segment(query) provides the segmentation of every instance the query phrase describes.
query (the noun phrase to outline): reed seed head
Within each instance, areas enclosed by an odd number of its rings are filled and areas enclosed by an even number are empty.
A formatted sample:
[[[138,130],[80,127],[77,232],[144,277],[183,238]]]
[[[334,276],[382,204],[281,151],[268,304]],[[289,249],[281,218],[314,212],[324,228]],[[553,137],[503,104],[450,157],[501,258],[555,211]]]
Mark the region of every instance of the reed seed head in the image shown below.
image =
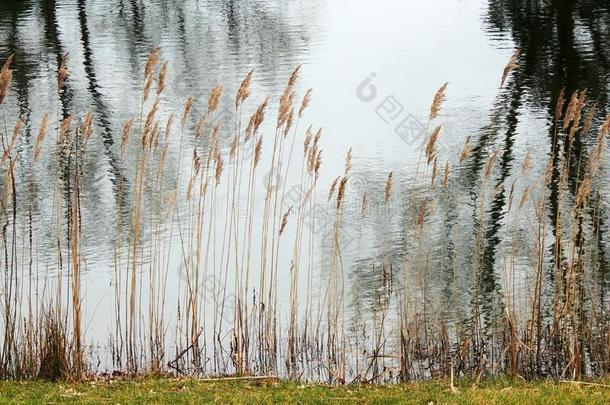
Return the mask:
[[[6,145],[2,158],[3,162],[11,156],[12,149],[16,143],[18,139],[22,129],[25,123],[25,115],[20,115],[14,127],[12,135],[8,145]]]
[[[121,142],[120,147],[121,157],[123,156],[128,142],[134,120],[135,119],[131,118],[124,124],[123,128]]]
[[[4,64],[0,72],[0,105],[2,104],[8,93],[12,77],[13,71],[9,68],[12,62],[15,54],[11,54],[7,59]]]
[[[283,216],[279,232],[280,237],[284,231],[288,221],[288,218],[292,210],[292,206],[291,208],[290,206]]]
[[[441,131],[441,127],[439,124],[433,131],[427,144],[426,149],[427,163],[430,164],[435,159],[436,155],[436,148],[435,146]]]
[[[349,148],[345,161],[344,170],[344,175],[347,176],[352,167],[352,147]]]
[[[70,74],[67,68],[67,63],[69,55],[69,54],[66,53],[62,58],[60,62],[60,66],[59,66],[57,79],[58,87],[58,91],[62,91],[61,90],[64,86],[65,82],[69,76]]]
[[[469,156],[472,150],[471,145],[471,136],[469,135],[466,140],[463,147],[458,160],[460,165],[461,164],[469,157]]]
[[[250,87],[251,80],[254,70],[255,69],[251,69],[241,83],[236,96],[235,105],[236,109],[238,107],[249,97],[250,93],[249,87]]]
[[[184,128],[187,119],[190,111],[193,105],[194,99],[192,96],[189,96],[186,101],[181,119],[181,128]]]
[[[428,197],[427,197],[422,200],[419,209],[416,224],[421,228],[423,225],[425,221],[426,215],[428,210],[428,206],[429,202]]]
[[[335,178],[331,184],[328,196],[328,200],[326,201],[330,201],[331,200],[333,196],[339,181],[341,177],[339,176]]]
[[[369,204],[366,193],[364,193],[362,197],[361,204],[361,218],[364,218],[366,215],[368,211]]]
[[[304,156],[306,156],[308,152],[310,144],[313,138],[313,134],[311,131],[312,127],[310,126],[307,130],[304,139]]]
[[[210,113],[214,112],[217,108],[219,103],[219,101],[224,89],[224,85],[216,85],[212,90],[209,97],[208,102],[208,109],[209,113]]]
[[[206,119],[207,115],[204,115],[200,117],[196,125],[195,130],[195,138],[196,140],[200,138],[201,134],[202,134],[203,128],[206,122]]]
[[[503,87],[506,80],[512,71],[518,68],[519,67],[519,63],[518,62],[520,54],[520,50],[516,50],[511,57],[508,62],[504,69],[501,82],[501,86],[499,87]]]
[[[284,126],[284,131],[283,133],[285,138],[287,136],[289,131],[293,124],[294,116],[294,108],[291,108],[287,116],[285,128]]]
[[[159,60],[159,58],[160,48],[158,47],[152,50],[147,59],[147,60],[144,71],[144,75],[145,79],[147,79],[152,76],[154,69],[157,64]]]
[[[74,116],[70,115],[60,122],[60,128],[60,133],[59,131],[61,141],[65,141],[69,134],[70,129],[72,121],[73,121],[73,117]]]
[[[173,126],[174,118],[174,114],[172,111],[168,117],[166,124],[165,131],[165,140],[166,140],[170,137],[172,128]]]
[[[300,71],[302,67],[302,65],[298,65],[293,71],[290,76],[288,82],[287,86],[292,88],[296,83],[296,82],[298,79]]]
[[[528,184],[524,189],[521,196],[519,204],[519,209],[521,210],[527,201],[530,191],[530,187]]]
[[[216,162],[215,175],[216,185],[218,186],[220,183],[222,177],[223,167],[223,159],[218,150],[217,149],[215,161]]]
[[[562,88],[559,93],[556,105],[555,112],[555,118],[557,121],[561,119],[563,115],[564,106],[565,102],[565,88]]]
[[[342,202],[344,199],[345,191],[348,179],[348,177],[344,176],[341,180],[339,184],[337,195],[337,208],[338,210],[341,206]]]
[[[261,157],[262,147],[262,136],[258,138],[258,139],[255,146],[254,155],[253,168],[256,168],[259,162]]]
[[[445,83],[439,88],[435,94],[434,98],[430,108],[429,120],[432,120],[438,117],[441,107],[446,97],[445,93],[448,85],[448,83]]]
[[[86,114],[86,115],[81,126],[81,133],[83,140],[83,141],[86,145],[87,142],[90,138],[92,134],[93,114],[90,112]]]
[[[303,98],[301,105],[299,109],[299,118],[301,118],[304,112],[310,104],[311,100],[312,88],[308,89]]]
[[[157,95],[159,95],[164,91],[166,83],[168,68],[168,61],[166,61],[162,66],[159,72],[157,86]]]
[[[490,154],[486,162],[485,177],[490,177],[493,172],[495,162],[499,153],[499,152],[498,148],[492,153]]]
[[[587,116],[584,123],[582,131],[584,135],[588,134],[593,124],[593,121],[597,112],[597,103],[596,103],[590,107],[588,111]]]
[[[34,162],[38,161],[42,148],[42,144],[46,135],[48,124],[48,112],[43,117],[41,122],[39,131],[36,140],[34,151]]]
[[[385,185],[384,192],[384,203],[387,204],[391,196],[391,194],[393,186],[393,172],[389,172]]]

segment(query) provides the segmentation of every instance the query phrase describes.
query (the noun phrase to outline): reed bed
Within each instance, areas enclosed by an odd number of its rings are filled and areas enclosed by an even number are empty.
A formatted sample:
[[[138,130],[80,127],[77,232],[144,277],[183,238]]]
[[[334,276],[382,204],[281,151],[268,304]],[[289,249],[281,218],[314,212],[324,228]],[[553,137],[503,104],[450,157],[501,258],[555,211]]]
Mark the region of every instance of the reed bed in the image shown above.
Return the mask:
[[[399,382],[441,377],[479,378],[503,373],[528,378],[547,376],[578,379],[609,374],[610,344],[605,256],[608,252],[605,227],[604,162],[610,119],[598,120],[597,106],[587,103],[586,91],[560,95],[553,120],[553,150],[549,157],[526,155],[508,190],[498,179],[503,153],[489,139],[503,127],[501,108],[474,147],[471,137],[444,162],[437,146],[443,136],[442,111],[449,85],[444,84],[434,96],[414,181],[401,180],[396,172],[389,172],[379,189],[353,194],[348,182],[357,169],[351,149],[346,152],[344,168],[329,186],[319,181],[323,164],[322,129],[303,125],[313,91],[297,94],[300,66],[290,75],[279,100],[255,99],[250,92],[256,73],[249,71],[232,97],[218,84],[204,101],[187,98],[179,111],[164,113],[161,107],[168,79],[168,63],[155,48],[143,68],[139,115],[128,120],[116,137],[116,154],[136,156],[130,175],[113,185],[118,188],[112,260],[107,342],[96,342],[111,355],[102,363],[88,345],[82,278],[87,268],[87,217],[83,196],[90,141],[96,135],[95,116],[89,112],[81,119],[62,111],[44,115],[31,147],[16,149],[24,135],[24,117],[17,117],[13,129],[7,128],[11,118],[4,116],[0,217],[2,224],[2,344],[0,350],[0,377],[7,379],[83,379],[94,373],[269,376],[324,381],[337,384]],[[43,155],[48,153],[53,180],[51,212],[39,213],[33,191],[41,187],[36,176]],[[489,234],[496,201],[507,201],[502,209],[503,239],[491,247]],[[12,74],[10,57],[0,71],[0,108],[9,94]],[[56,89],[60,96],[70,81],[67,56],[58,67]],[[223,127],[217,117],[220,103],[229,96],[235,119]],[[367,250],[371,222],[379,228],[381,247]],[[500,93],[519,63],[515,54],[502,74]],[[543,171],[533,174],[532,159],[548,159]],[[290,189],[283,180],[296,174],[297,184]],[[472,225],[465,233],[460,221],[466,215]],[[357,248],[348,261],[350,240]],[[359,225],[347,232],[348,221]]]

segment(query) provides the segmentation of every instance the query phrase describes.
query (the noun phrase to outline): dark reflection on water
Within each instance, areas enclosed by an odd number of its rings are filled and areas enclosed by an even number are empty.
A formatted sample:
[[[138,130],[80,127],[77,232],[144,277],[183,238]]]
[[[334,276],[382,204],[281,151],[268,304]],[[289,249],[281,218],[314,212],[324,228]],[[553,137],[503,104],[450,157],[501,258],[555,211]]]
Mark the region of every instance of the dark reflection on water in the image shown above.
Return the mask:
[[[491,274],[496,246],[499,242],[498,233],[506,203],[505,191],[511,187],[506,182],[506,175],[511,169],[512,151],[523,108],[546,112],[548,133],[537,135],[548,139],[548,149],[533,151],[535,157],[545,160],[553,155],[553,167],[549,193],[550,208],[549,212],[550,222],[554,228],[558,211],[559,154],[553,154],[559,143],[564,153],[583,158],[570,160],[568,183],[571,194],[575,195],[578,185],[578,174],[583,172],[587,160],[589,147],[595,138],[583,139],[579,136],[572,143],[562,142],[554,135],[556,131],[555,112],[560,92],[563,88],[567,96],[563,108],[567,107],[570,95],[576,90],[586,90],[589,103],[597,105],[596,122],[600,122],[607,114],[608,96],[608,86],[610,75],[610,6],[608,2],[591,0],[573,1],[554,0],[545,2],[529,1],[492,1],[485,17],[486,28],[490,31],[499,31],[509,34],[517,48],[521,50],[520,67],[514,74],[511,85],[501,98],[507,120],[500,162],[501,176],[497,184],[504,190],[496,195],[491,210],[491,222],[488,226],[484,273]],[[598,228],[598,265],[607,278],[608,265],[607,256],[607,213],[603,213],[599,221],[594,223]],[[608,200],[607,190],[595,190],[595,200]],[[493,289],[493,277],[484,277],[489,289]],[[549,253],[553,252],[559,247],[552,245]],[[480,154],[485,144],[476,150]],[[486,143],[487,139],[479,138]]]
[[[501,245],[513,237],[507,228],[508,205],[511,198],[515,199],[514,180],[520,174],[522,157],[517,151],[528,150],[541,170],[552,156],[551,180],[548,184],[548,221],[553,236],[544,256],[544,289],[551,294],[554,274],[554,254],[565,248],[554,244],[556,221],[561,203],[558,199],[562,154],[582,157],[570,160],[567,182],[571,200],[575,198],[595,136],[591,133],[588,138],[577,137],[570,143],[557,139],[555,113],[560,91],[565,91],[564,112],[574,91],[586,89],[588,103],[597,107],[594,118],[595,126],[599,125],[607,115],[610,74],[610,4],[606,1],[583,0],[579,1],[490,1],[482,17],[484,33],[504,47],[508,37],[520,51],[519,67],[498,95],[489,113],[488,125],[481,127],[473,138],[472,156],[460,173],[459,185],[452,195],[439,197],[439,210],[443,211],[441,234],[433,237],[436,249],[429,259],[440,274],[430,278],[440,300],[448,303],[455,302],[454,289],[469,293],[457,299],[475,295],[473,289],[478,288],[480,293],[474,301],[461,303],[471,308],[471,316],[454,314],[450,303],[447,307],[449,317],[467,317],[461,322],[474,322],[478,314],[482,316],[487,330],[504,314],[501,280],[503,267]],[[379,251],[377,256],[365,259],[356,254],[352,278],[355,285],[353,303],[357,313],[364,304],[378,310],[386,272],[401,274],[403,260],[417,254],[409,243],[405,245],[404,232],[393,233],[383,228],[384,216],[379,214],[368,226],[366,233],[372,234]],[[596,240],[585,241],[594,248],[603,302],[610,278],[608,212],[602,210],[599,220],[594,221]],[[481,195],[481,178],[491,151],[498,151],[495,173],[488,186],[495,192]],[[593,191],[592,199],[605,208],[608,203],[608,189],[602,185]],[[454,273],[454,269],[478,269],[480,281]],[[468,249],[476,245],[477,230],[480,229],[482,256],[470,256]],[[393,253],[389,261],[383,252],[383,235],[388,235]],[[384,179],[379,179],[366,192],[370,195],[382,192]],[[479,211],[482,201],[491,199],[483,216]],[[530,149],[527,145],[533,139],[544,147]],[[413,225],[401,223],[395,229],[409,230]],[[460,213],[459,205],[468,207],[471,215]],[[454,252],[460,250],[461,262],[455,263]],[[531,124],[536,132],[523,133]],[[457,233],[458,245],[453,244]]]
[[[142,66],[148,54],[154,47],[161,46],[170,63],[171,86],[167,91],[167,109],[181,109],[187,96],[205,100],[214,84],[225,83],[227,94],[234,94],[235,87],[249,69],[257,68],[258,97],[279,94],[289,71],[307,59],[306,51],[313,35],[318,6],[314,3],[303,9],[265,1],[248,3],[229,0],[175,2],[126,0],[100,1],[70,0],[28,0],[24,1],[1,1],[0,6],[0,59],[14,53],[12,85],[16,101],[7,111],[7,116],[23,114],[26,120],[23,148],[32,148],[31,132],[37,128],[44,113],[65,118],[74,113],[78,122],[88,110],[94,114],[99,141],[92,150],[93,160],[84,172],[86,196],[92,206],[111,215],[97,217],[86,236],[93,245],[93,253],[105,255],[101,246],[112,246],[110,236],[116,225],[113,221],[114,214],[119,213],[120,227],[129,228],[129,207],[131,191],[128,179],[135,168],[135,157],[128,152],[123,162],[119,158],[118,148],[122,126],[127,119],[140,113],[138,102],[142,86]],[[70,215],[70,162],[63,158],[58,168],[67,205],[66,216]],[[71,77],[58,95],[54,88],[57,70],[64,55],[68,55]],[[231,95],[222,100],[224,110],[231,110]],[[228,128],[232,121],[230,116],[222,125]],[[45,189],[40,196],[32,196],[33,201],[44,197]],[[48,171],[56,169],[47,163]]]

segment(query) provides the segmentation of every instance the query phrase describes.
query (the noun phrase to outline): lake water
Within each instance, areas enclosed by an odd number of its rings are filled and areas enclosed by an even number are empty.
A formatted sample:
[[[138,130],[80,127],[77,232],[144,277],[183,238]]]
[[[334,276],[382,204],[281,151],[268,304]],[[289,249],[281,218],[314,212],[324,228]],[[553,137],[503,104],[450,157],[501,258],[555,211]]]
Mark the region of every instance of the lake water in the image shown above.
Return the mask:
[[[311,105],[299,124],[296,150],[302,151],[302,135],[309,125],[324,128],[319,147],[323,152],[316,206],[327,208],[328,186],[343,172],[346,153],[351,149],[353,157],[342,227],[341,267],[347,280],[340,290],[352,325],[375,305],[386,272],[394,274],[414,252],[404,218],[410,195],[417,195],[422,185],[416,180],[424,139],[437,124],[443,125],[436,156],[441,169],[447,160],[453,168],[467,136],[471,136],[472,154],[452,187],[445,192],[437,186],[434,223],[451,225],[452,243],[443,242],[443,225],[426,236],[430,249],[422,254],[432,272],[411,286],[414,298],[428,287],[438,306],[470,308],[474,261],[481,260],[480,288],[489,319],[495,318],[504,298],[527,312],[535,252],[530,221],[536,210],[513,220],[508,208],[513,195],[523,191],[521,164],[530,153],[533,167],[528,179],[543,175],[553,148],[555,106],[562,87],[569,98],[573,91],[588,89],[588,103],[598,103],[593,119],[596,129],[607,113],[610,72],[610,4],[594,0],[530,2],[514,0],[344,1],[119,0],[97,1],[72,0],[10,1],[0,3],[0,60],[14,53],[13,79],[8,100],[1,106],[9,129],[20,114],[24,114],[25,128],[15,147],[20,156],[19,167],[33,167],[32,150],[43,114],[50,113],[50,137],[57,129],[55,117],[73,114],[80,123],[88,111],[94,115],[94,129],[82,171],[81,195],[83,324],[88,344],[105,346],[114,331],[117,277],[117,246],[125,246],[119,256],[129,254],[134,192],[132,184],[140,159],[137,142],[120,151],[123,124],[131,117],[140,117],[144,63],[153,48],[160,47],[160,59],[168,62],[168,83],[160,102],[158,115],[162,128],[170,112],[177,114],[174,134],[168,138],[167,172],[160,183],[167,191],[176,185],[179,192],[176,203],[183,222],[191,219],[186,198],[194,141],[180,142],[179,118],[188,95],[195,98],[190,129],[204,112],[211,89],[218,83],[225,86],[216,117],[223,128],[231,128],[235,120],[234,96],[244,76],[254,68],[246,118],[267,95],[270,99],[261,167],[253,198],[255,229],[264,220],[264,191],[270,179],[287,194],[300,192],[300,162],[276,174],[271,156],[274,114],[288,78],[297,65],[303,65],[295,90],[299,101],[307,89],[313,88]],[[28,278],[42,284],[43,274],[55,274],[57,251],[51,224],[63,221],[55,216],[55,184],[69,181],[69,172],[59,174],[49,140],[35,169],[16,174],[19,206],[33,202],[35,272]],[[163,247],[163,266],[167,266],[165,315],[168,325],[180,319],[186,285],[183,252],[175,225],[156,235],[152,221],[144,221],[139,269],[146,275],[155,254],[155,237]],[[601,183],[596,190],[600,209],[595,254],[595,288],[604,291],[610,279],[608,260],[608,186]],[[280,307],[277,313],[281,323],[287,320],[294,254],[291,241],[278,250]],[[218,220],[218,242],[210,248],[218,254],[207,267],[229,267],[222,231],[228,210],[206,210],[206,218]],[[210,269],[202,289],[233,290],[235,281]],[[437,89],[448,81],[446,98],[436,122],[428,124],[430,105]],[[482,196],[481,174],[489,155],[498,152],[487,196]],[[63,92],[56,92],[56,72],[64,54],[68,54],[69,77]],[[519,66],[500,89],[504,67],[516,49],[520,49]],[[324,289],[326,245],[315,256],[320,267],[319,292]],[[575,151],[586,154],[596,140],[594,135],[578,140]],[[390,171],[394,179],[391,203],[384,202],[384,188]],[[551,213],[561,210],[556,187],[549,187]],[[221,135],[222,152],[229,161],[230,130]],[[370,214],[363,220],[360,206],[363,194],[369,196]],[[110,355],[105,351],[99,369],[112,369]],[[284,239],[293,240],[299,233],[289,222]],[[168,340],[181,341],[180,333],[168,328]],[[447,318],[457,321],[469,316],[448,311]],[[452,288],[465,294],[448,304]],[[474,258],[470,249],[479,242],[481,259]],[[299,280],[297,288],[309,293],[307,280]],[[570,168],[570,178],[578,178],[578,164]],[[228,200],[230,191],[219,191],[219,201]],[[27,255],[26,242],[20,242],[20,255]],[[506,249],[512,249],[511,264],[506,264]],[[489,200],[479,217],[480,200]],[[257,294],[254,280],[247,294]],[[291,203],[279,205],[280,216]],[[305,311],[302,297],[298,311]],[[144,193],[155,198],[154,189]],[[36,187],[29,186],[34,175]]]

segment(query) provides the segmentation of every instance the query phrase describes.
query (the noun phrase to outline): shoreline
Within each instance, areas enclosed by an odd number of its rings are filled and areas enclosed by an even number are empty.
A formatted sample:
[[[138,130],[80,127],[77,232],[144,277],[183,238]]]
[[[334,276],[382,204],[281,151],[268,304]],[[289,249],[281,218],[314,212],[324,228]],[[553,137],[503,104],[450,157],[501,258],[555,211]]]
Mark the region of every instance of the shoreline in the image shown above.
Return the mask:
[[[452,387],[450,380],[435,380],[424,382],[385,385],[363,384],[336,386],[271,379],[206,379],[200,380],[192,378],[144,377],[123,379],[100,379],[80,383],[29,381],[0,381],[0,403],[119,403],[123,404],[168,403],[328,403],[401,403],[434,404],[441,403],[474,404],[503,403],[513,404],[558,403],[610,403],[610,378],[588,381],[541,380],[528,382],[515,378],[485,379],[475,386],[471,380],[460,380]]]

